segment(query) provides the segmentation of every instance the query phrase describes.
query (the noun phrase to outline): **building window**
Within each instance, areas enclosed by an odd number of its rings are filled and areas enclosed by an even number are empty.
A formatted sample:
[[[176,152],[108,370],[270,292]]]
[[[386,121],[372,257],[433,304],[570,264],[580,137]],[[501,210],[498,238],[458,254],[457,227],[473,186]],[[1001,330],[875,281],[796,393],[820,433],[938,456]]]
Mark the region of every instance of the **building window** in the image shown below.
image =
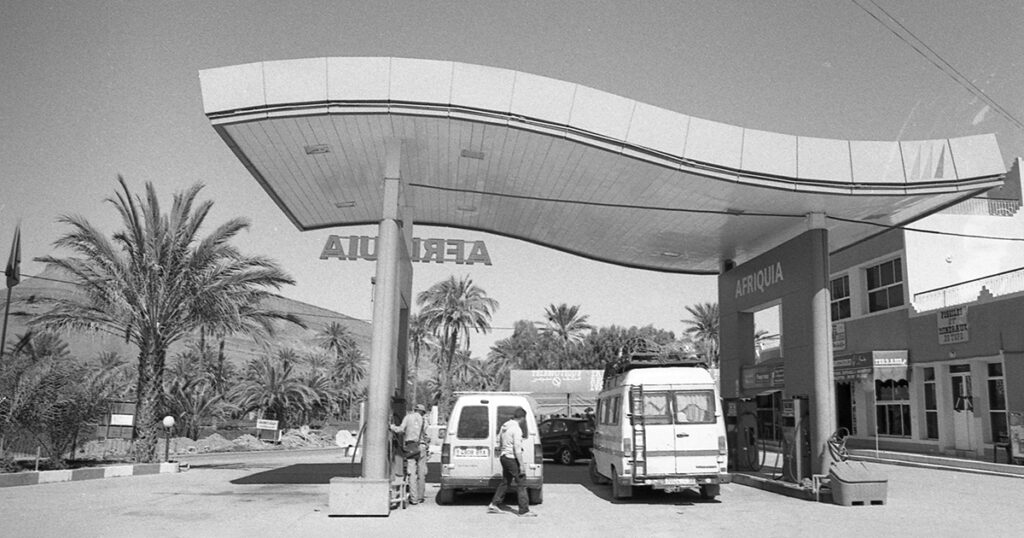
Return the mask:
[[[937,397],[937,392],[934,368],[923,368],[924,386],[924,400],[926,439],[938,439],[938,420]]]
[[[835,321],[852,317],[851,315],[849,276],[844,276],[831,280],[830,286],[831,298],[831,321]]]
[[[866,269],[869,312],[876,312],[904,305],[902,264],[900,257]]]
[[[911,436],[910,406],[909,397],[909,383],[905,380],[891,380],[881,381],[875,380],[876,398],[876,415],[878,434],[885,435],[907,437]]]
[[[990,422],[993,442],[1000,442],[1008,439],[1008,432],[1006,408],[1005,387],[1003,375],[1003,367],[1002,363],[990,363],[987,365],[988,375],[988,395],[990,414]]]

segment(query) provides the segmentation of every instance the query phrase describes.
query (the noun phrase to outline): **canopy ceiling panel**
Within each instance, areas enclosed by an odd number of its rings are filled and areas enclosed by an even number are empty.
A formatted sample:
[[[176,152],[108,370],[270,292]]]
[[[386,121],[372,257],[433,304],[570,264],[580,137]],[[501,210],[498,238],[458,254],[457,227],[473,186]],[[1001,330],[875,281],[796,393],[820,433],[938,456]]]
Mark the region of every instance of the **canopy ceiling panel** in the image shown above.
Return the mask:
[[[993,135],[905,142],[850,141],[791,136],[728,125],[659,108],[576,84],[509,70],[449,62],[395,58],[322,58],[257,63],[205,70],[200,73],[205,110],[217,132],[287,216],[302,231],[380,221],[385,140],[402,140],[402,174],[415,223],[473,229],[509,236],[615,264],[669,272],[715,274],[722,259],[744,262],[807,229],[806,214],[825,213],[832,251],[884,231],[884,226],[902,225],[1000,184],[1006,170]]]

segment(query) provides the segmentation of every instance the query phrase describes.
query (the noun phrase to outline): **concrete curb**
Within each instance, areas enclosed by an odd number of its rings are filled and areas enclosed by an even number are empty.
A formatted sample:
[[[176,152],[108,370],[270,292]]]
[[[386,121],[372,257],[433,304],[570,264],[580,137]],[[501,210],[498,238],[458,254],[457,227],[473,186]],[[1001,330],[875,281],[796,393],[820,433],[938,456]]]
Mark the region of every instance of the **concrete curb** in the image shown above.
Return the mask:
[[[831,492],[826,488],[821,491],[817,498],[812,490],[803,487],[799,485],[749,474],[734,472],[732,475],[732,482],[738,484],[763,490],[773,493],[808,501],[817,502],[831,503],[832,499]]]
[[[849,451],[851,460],[945,470],[1017,478],[1024,478],[1024,466],[1018,465],[995,463],[977,460],[973,460],[909,453],[867,450],[860,449]]]
[[[165,463],[116,465],[101,467],[45,471],[34,471],[0,474],[0,488],[84,480],[168,473],[176,473],[180,471],[178,462]]]

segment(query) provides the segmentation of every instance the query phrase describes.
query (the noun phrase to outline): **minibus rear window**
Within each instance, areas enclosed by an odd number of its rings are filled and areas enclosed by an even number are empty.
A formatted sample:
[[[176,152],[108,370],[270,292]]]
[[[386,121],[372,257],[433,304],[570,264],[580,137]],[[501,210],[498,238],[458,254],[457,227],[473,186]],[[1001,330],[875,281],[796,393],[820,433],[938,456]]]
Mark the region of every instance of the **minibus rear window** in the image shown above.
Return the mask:
[[[645,424],[672,424],[672,416],[669,404],[669,395],[665,392],[645,392],[643,395],[643,415]]]
[[[464,406],[461,411],[456,434],[459,439],[487,439],[489,427],[488,420],[488,410],[487,406]]]
[[[675,393],[676,424],[701,423],[711,423],[715,422],[715,412],[716,414],[714,391],[679,391]]]

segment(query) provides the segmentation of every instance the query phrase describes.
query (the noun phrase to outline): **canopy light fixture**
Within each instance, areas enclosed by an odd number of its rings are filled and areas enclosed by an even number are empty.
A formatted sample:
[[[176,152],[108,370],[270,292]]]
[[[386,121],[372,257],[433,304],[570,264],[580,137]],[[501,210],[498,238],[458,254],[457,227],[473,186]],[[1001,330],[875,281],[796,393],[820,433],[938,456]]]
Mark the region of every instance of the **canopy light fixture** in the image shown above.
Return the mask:
[[[725,213],[732,215],[741,215],[745,213],[745,210],[741,209],[733,208],[725,208]]]
[[[348,208],[355,207],[356,203],[355,201],[343,201],[339,202],[336,202],[335,205],[338,208]]]
[[[484,152],[465,149],[461,150],[462,157],[480,160],[484,160],[485,156]]]
[[[476,212],[477,210],[478,209],[474,206],[468,205],[461,205],[456,207],[458,211],[467,212]]]
[[[680,253],[668,251],[667,251],[659,253],[664,257],[675,258],[681,257]]]
[[[317,144],[315,145],[308,145],[304,146],[305,153],[308,155],[322,154],[330,152],[330,147],[326,144]]]

